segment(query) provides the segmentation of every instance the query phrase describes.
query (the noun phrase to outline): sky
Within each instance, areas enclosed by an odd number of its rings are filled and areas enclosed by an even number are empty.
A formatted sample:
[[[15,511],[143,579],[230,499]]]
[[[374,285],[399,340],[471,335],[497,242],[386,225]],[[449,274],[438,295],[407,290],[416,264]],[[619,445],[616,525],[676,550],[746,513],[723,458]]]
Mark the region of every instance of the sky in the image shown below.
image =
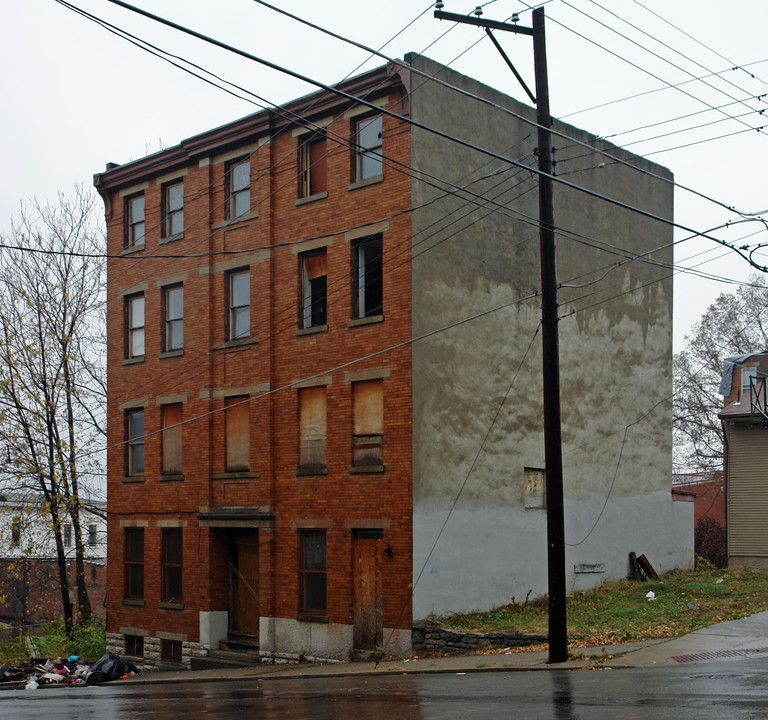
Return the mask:
[[[709,0],[550,0],[545,3],[551,114],[669,168],[675,175],[675,222],[698,233],[730,223],[709,233],[738,247],[768,242],[768,233],[759,218],[768,216],[768,198],[759,179],[768,149],[768,96],[768,49],[764,37],[768,13],[766,0],[741,0],[732,12]],[[74,0],[71,4],[260,96],[256,104],[234,97],[146,52],[55,0],[1,1],[0,6],[0,97],[4,98],[0,124],[5,139],[0,190],[0,235],[8,236],[22,203],[55,201],[58,192],[70,195],[75,185],[91,186],[94,173],[103,171],[107,162],[123,164],[240,117],[312,92],[315,86],[182,34],[106,0]],[[273,0],[281,9],[397,59],[416,51],[526,102],[528,98],[481,29],[434,19],[432,3],[415,1]],[[257,0],[135,0],[135,5],[327,85],[383,63],[368,52],[284,16]],[[757,271],[731,249],[677,229],[674,335],[676,352],[682,348],[685,335],[719,293],[732,291]],[[533,87],[532,50],[529,37],[499,32],[495,35],[528,84]],[[531,24],[530,6],[521,0],[493,0],[483,5],[484,18],[504,21],[517,11],[521,24]],[[476,2],[444,0],[446,12],[471,14]],[[754,260],[768,265],[768,252],[756,249]]]

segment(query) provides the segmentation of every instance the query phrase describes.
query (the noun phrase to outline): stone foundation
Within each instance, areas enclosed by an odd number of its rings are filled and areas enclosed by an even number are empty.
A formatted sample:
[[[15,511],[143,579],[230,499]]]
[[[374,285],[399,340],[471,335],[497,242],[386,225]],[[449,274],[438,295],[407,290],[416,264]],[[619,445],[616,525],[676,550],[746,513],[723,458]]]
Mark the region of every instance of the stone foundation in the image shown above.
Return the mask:
[[[118,633],[106,633],[106,650],[122,657],[132,662],[142,672],[149,672],[156,670],[176,668],[183,669],[189,669],[193,657],[206,657],[208,652],[206,647],[200,643],[189,642],[182,640],[182,660],[180,664],[165,662],[161,659],[161,638],[144,635],[144,653],[142,657],[129,655],[125,651],[124,634]],[[142,634],[135,632],[129,634]]]
[[[413,652],[437,652],[441,653],[460,652],[471,652],[481,650],[534,645],[548,642],[548,636],[531,634],[494,632],[488,633],[474,633],[454,631],[432,624],[423,624],[414,626],[411,636]]]

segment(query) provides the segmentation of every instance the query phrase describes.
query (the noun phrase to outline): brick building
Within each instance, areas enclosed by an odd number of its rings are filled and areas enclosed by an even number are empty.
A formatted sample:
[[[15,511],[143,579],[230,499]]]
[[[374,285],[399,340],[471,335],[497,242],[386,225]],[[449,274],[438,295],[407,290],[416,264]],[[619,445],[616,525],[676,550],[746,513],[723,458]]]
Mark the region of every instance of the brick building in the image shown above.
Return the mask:
[[[109,523],[108,630],[111,647],[147,662],[186,662],[232,636],[257,640],[264,659],[346,658],[351,650],[407,652],[412,621],[430,613],[484,607],[547,589],[537,300],[538,272],[535,178],[505,156],[534,164],[533,109],[415,54],[401,65],[382,67],[340,84],[343,95],[322,91],[212,130],[128,165],[110,165],[94,181],[105,202],[108,233]],[[671,384],[671,280],[658,267],[627,265],[615,275],[628,291],[617,296],[613,285],[595,289],[589,308],[580,308],[576,291],[564,291],[564,308],[581,314],[562,327],[565,440],[577,449],[566,457],[568,531],[588,537],[569,553],[571,588],[626,574],[626,551],[642,549],[662,569],[691,562],[692,553],[671,498],[669,413],[659,409],[633,431],[633,444],[597,529],[588,530],[603,503],[619,444],[615,428],[643,394],[668,392]],[[670,228],[603,203],[583,211],[584,197],[570,188],[557,195],[556,218],[574,234],[610,233],[612,242],[660,262],[671,262]],[[672,217],[670,173],[624,152],[645,174],[619,163],[578,179],[591,189],[628,198],[660,216]],[[560,251],[569,277],[585,276],[605,261],[600,249],[565,240]],[[570,141],[557,160],[583,166],[584,148]],[[467,141],[462,145],[409,123],[409,118]],[[582,142],[616,150],[581,131],[558,124]],[[492,430],[477,463],[469,469],[491,423]],[[626,523],[643,506],[643,527]],[[597,372],[622,378],[607,387]],[[616,532],[629,543],[615,548]]]

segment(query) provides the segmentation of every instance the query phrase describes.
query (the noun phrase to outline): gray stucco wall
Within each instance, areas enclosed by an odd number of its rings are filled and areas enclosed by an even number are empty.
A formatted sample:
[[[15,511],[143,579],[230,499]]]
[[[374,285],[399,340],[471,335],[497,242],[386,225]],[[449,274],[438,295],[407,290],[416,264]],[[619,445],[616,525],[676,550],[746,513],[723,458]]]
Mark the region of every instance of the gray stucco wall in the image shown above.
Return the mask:
[[[458,610],[484,608],[546,592],[546,522],[544,510],[525,507],[525,468],[543,468],[540,302],[534,295],[539,290],[537,177],[533,174],[415,128],[412,135],[412,164],[432,177],[412,180],[413,207],[429,203],[413,213],[413,336],[418,337],[482,313],[489,313],[413,344],[414,520],[414,618]],[[644,553],[659,571],[692,562],[692,515],[671,499],[672,279],[672,228],[559,185],[555,185],[555,221],[558,228],[558,281],[578,287],[560,289],[561,388],[568,584],[570,590],[626,575],[628,552]],[[534,125],[413,74],[412,118],[528,165],[535,165],[536,130]],[[606,147],[659,178],[628,168],[563,138],[554,137],[557,175],[663,217],[672,218],[672,187],[668,170],[600,142],[581,130],[557,123],[555,128],[585,143]],[[410,56],[413,66],[532,120],[534,110],[419,56]],[[604,565],[604,573],[576,573],[575,565]],[[648,253],[644,261],[615,264],[638,253]]]

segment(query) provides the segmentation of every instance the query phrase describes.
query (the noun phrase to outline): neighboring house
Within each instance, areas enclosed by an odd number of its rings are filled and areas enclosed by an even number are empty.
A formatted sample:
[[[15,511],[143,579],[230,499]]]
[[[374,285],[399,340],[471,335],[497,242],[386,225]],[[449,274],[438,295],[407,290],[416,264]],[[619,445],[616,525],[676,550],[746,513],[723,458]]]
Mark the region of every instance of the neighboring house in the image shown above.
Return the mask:
[[[37,498],[19,493],[0,494],[0,621],[27,624],[63,617],[61,589],[55,544],[52,532],[50,516]],[[107,527],[105,517],[106,503],[102,501],[88,501],[96,512],[82,508],[80,517],[83,538],[86,581],[93,613],[101,618],[105,617]],[[67,522],[63,528],[63,540],[70,586],[70,598],[76,613],[77,603],[75,580],[75,545],[72,524]]]
[[[673,475],[673,491],[691,493],[694,497],[694,524],[697,525],[701,520],[710,518],[725,526],[725,485],[722,471],[708,471],[696,473],[681,473]]]
[[[724,397],[724,407],[720,414],[725,440],[725,464],[727,557],[729,566],[753,566],[768,567],[768,464],[768,404],[766,400],[766,378],[768,374],[768,351],[725,358],[720,392]]]
[[[193,137],[167,149],[94,176],[105,203],[108,241],[108,478],[109,518],[108,647],[153,663],[184,663],[231,636],[257,640],[264,660],[342,659],[357,651],[409,652],[412,622],[436,614],[489,607],[547,593],[537,208],[534,109],[416,54],[404,64],[378,68],[338,86],[367,105],[324,90]],[[562,319],[560,326],[568,589],[579,589],[628,574],[628,552],[644,553],[659,571],[692,564],[692,503],[674,503],[671,491],[671,410],[672,354],[672,227],[558,185],[555,189]],[[558,175],[666,219],[672,218],[672,176],[666,169],[556,122]],[[524,169],[409,124],[406,118],[523,163]],[[594,147],[619,153],[630,165],[607,160]],[[651,261],[617,263],[615,253]]]

